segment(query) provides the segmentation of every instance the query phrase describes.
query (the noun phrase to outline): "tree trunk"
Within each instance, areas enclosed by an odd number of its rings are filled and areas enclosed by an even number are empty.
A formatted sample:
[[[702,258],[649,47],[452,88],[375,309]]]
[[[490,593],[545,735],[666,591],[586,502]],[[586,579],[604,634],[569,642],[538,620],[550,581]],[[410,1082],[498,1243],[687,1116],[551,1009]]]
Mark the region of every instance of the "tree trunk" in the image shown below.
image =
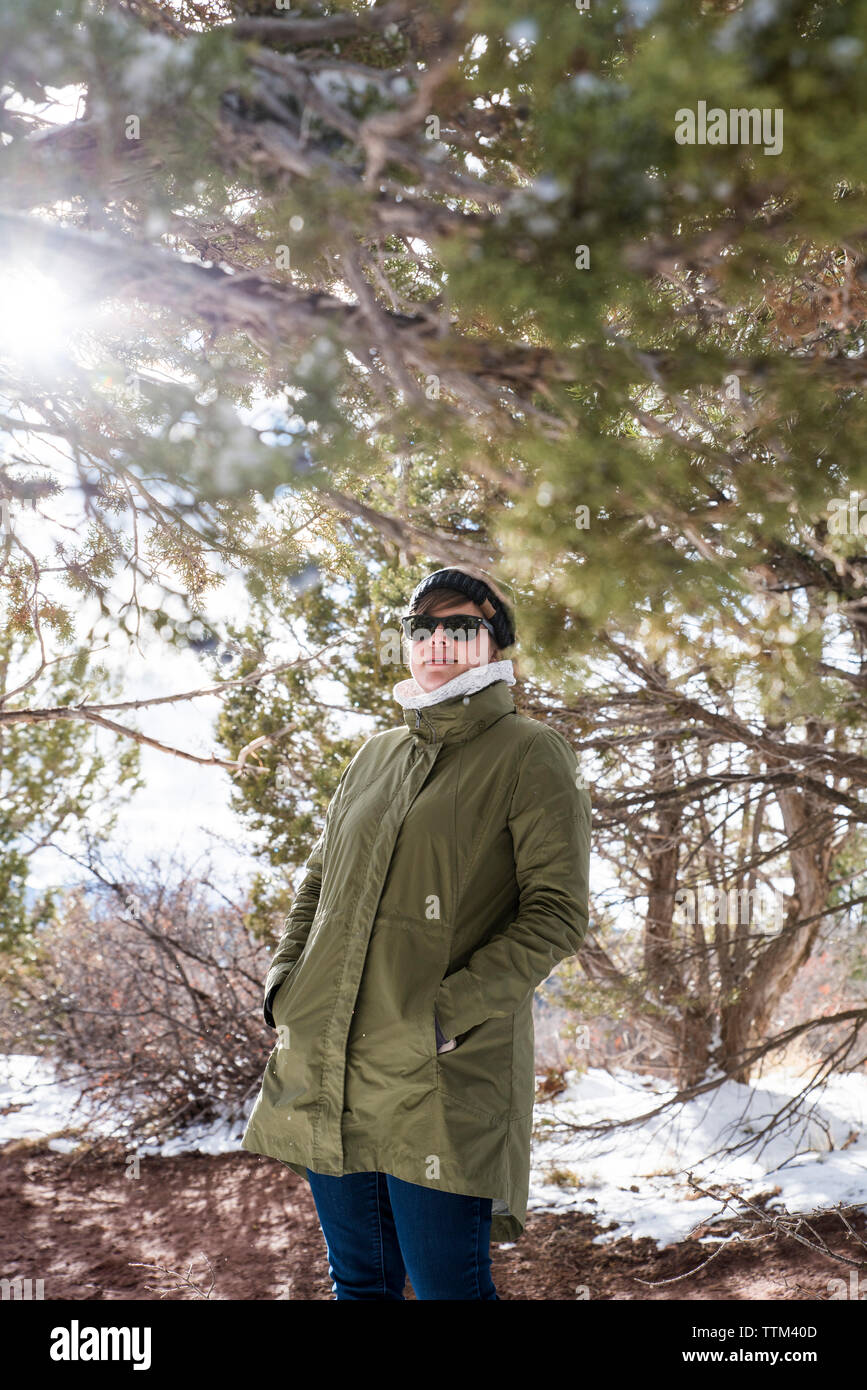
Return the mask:
[[[838,847],[831,839],[833,819],[815,793],[781,787],[776,794],[790,846],[789,853],[795,890],[788,904],[783,929],[755,959],[740,983],[735,1001],[721,1010],[721,1066],[740,1082],[749,1083],[752,1068],[743,1062],[743,1053],[765,1038],[773,1012],[790,987],[796,974],[809,958],[823,921],[820,916],[804,927],[798,923],[819,913],[827,905],[831,862]],[[811,724],[807,730],[807,740],[821,742],[824,731]],[[783,758],[768,757],[768,765],[785,765]]]

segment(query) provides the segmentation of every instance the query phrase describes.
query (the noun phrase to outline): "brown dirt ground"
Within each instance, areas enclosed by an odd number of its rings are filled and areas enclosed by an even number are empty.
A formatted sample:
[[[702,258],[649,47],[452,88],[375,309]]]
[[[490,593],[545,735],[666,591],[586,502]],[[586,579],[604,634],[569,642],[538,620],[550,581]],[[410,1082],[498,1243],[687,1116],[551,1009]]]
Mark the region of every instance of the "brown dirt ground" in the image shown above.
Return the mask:
[[[44,1279],[45,1300],[184,1300],[205,1297],[218,1300],[331,1300],[325,1245],[308,1184],[278,1162],[253,1155],[184,1155],[143,1159],[138,1180],[124,1178],[124,1161],[56,1154],[43,1143],[13,1142],[0,1149],[0,1274]],[[709,1248],[691,1239],[658,1251],[651,1240],[626,1238],[600,1247],[591,1243],[600,1228],[588,1214],[530,1213],[525,1233],[510,1250],[492,1246],[493,1276],[502,1300],[574,1300],[581,1285],[591,1300],[829,1300],[828,1279],[841,1276],[841,1267],[788,1237],[770,1233],[740,1248],[729,1248],[689,1278],[652,1288],[641,1280],[661,1280],[690,1271],[707,1259]],[[833,1250],[864,1259],[836,1217],[827,1217],[818,1226]],[[863,1241],[867,1235],[867,1213],[852,1220]],[[406,1299],[415,1298],[407,1283]]]

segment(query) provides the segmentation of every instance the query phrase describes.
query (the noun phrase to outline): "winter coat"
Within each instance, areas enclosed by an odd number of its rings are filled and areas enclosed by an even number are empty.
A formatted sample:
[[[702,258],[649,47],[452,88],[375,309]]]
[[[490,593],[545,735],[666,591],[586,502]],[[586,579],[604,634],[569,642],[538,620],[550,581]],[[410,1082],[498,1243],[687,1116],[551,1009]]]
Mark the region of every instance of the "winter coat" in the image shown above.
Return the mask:
[[[353,757],[340,778],[266,979],[264,1018],[279,1033],[242,1139],[242,1148],[278,1159],[299,1175],[379,1171],[438,1190],[493,1198],[492,1240],[515,1240],[525,1228],[535,1083],[533,992],[560,961],[578,951],[588,927],[590,799],[578,782],[576,755],[564,738],[544,723],[518,714],[508,686],[500,679],[470,695],[403,712],[403,726],[372,736]],[[455,1049],[437,1053],[435,1019]]]

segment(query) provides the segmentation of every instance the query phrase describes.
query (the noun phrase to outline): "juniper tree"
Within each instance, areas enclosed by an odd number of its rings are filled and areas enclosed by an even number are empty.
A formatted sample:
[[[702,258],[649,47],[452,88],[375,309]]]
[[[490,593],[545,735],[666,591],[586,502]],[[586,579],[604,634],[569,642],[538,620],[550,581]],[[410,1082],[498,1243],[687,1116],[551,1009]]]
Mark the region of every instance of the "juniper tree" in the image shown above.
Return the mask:
[[[370,628],[386,621],[407,574],[456,559],[490,565],[515,584],[526,669],[540,702],[569,703],[600,651],[646,682],[652,699],[701,730],[733,715],[784,763],[783,771],[841,819],[822,836],[822,854],[864,817],[864,663],[867,484],[862,451],[865,293],[862,81],[867,7],[858,0],[823,8],[797,0],[684,7],[673,0],[600,5],[453,3],[314,6],[279,13],[264,4],[26,2],[2,11],[1,251],[6,270],[34,264],[66,279],[77,338],[66,355],[23,360],[8,321],[2,377],[6,514],[30,500],[43,522],[41,550],[5,536],[3,581],[22,593],[32,621],[87,592],[106,627],[128,618],[110,583],[122,571],[137,576],[131,603],[139,628],[208,648],[210,596],[228,567],[241,567],[256,597],[280,586],[288,615],[334,604],[331,581],[348,578]],[[274,761],[287,714],[310,728],[309,682],[296,676],[273,710],[254,696],[269,635],[254,623],[223,731],[239,786],[252,788],[250,742]],[[376,710],[394,675],[349,667]],[[83,516],[78,533],[57,532],[61,479]],[[61,89],[79,93],[72,120],[40,107]],[[302,777],[321,800],[330,787],[308,760]],[[291,581],[315,567],[322,580],[315,597]],[[0,721],[28,719],[24,694]],[[649,951],[648,966],[660,979],[670,966]],[[298,804],[284,830],[302,833]]]

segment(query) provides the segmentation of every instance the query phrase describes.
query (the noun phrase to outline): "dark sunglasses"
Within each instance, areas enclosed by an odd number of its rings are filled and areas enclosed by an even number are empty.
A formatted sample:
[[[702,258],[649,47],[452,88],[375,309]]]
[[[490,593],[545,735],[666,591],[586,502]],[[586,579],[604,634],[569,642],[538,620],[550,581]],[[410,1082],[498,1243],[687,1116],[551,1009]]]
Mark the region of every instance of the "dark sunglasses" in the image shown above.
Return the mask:
[[[433,636],[436,627],[442,624],[446,635],[450,635],[454,640],[462,642],[470,640],[484,627],[494,636],[494,629],[488,620],[479,616],[468,614],[451,614],[437,617],[431,614],[414,614],[402,616],[400,620],[405,636],[412,642],[422,641]]]

